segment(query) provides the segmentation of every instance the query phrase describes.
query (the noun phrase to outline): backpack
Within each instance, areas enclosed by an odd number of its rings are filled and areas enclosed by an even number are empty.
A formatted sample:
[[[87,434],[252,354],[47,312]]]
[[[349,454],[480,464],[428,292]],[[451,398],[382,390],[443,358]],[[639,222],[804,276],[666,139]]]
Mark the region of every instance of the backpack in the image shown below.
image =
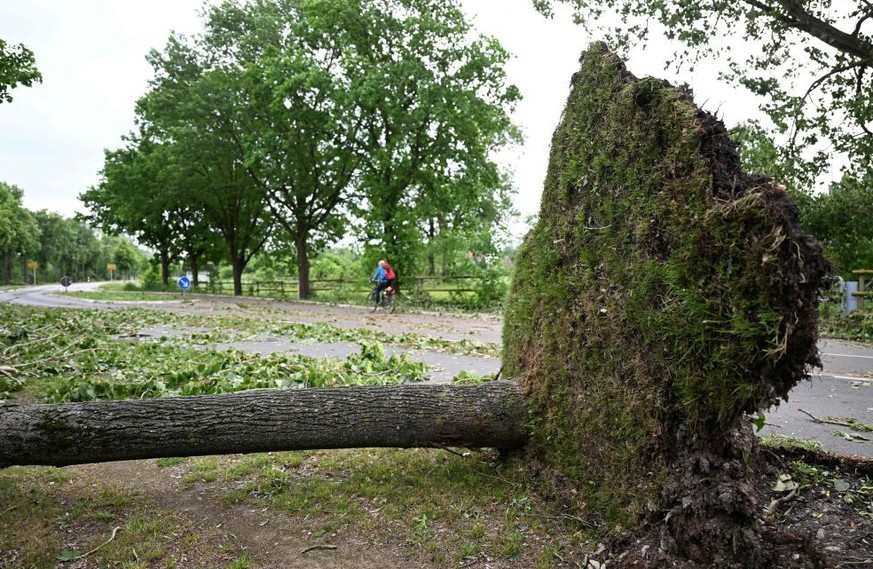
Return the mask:
[[[386,262],[383,267],[385,271],[385,278],[390,281],[390,280],[394,280],[396,277],[395,273],[392,267]]]

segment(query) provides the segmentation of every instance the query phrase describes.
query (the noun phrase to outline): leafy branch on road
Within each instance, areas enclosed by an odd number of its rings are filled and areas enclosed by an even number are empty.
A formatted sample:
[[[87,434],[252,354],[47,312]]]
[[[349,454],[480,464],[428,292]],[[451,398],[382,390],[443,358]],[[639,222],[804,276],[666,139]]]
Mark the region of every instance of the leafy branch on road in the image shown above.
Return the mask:
[[[60,310],[6,305],[0,308],[0,317],[4,323],[0,331],[0,365],[16,370],[15,374],[0,374],[0,398],[8,398],[22,389],[28,396],[53,402],[212,394],[258,388],[286,388],[354,385],[382,385],[426,380],[427,365],[412,360],[406,353],[387,356],[379,342],[362,342],[361,352],[343,360],[310,358],[294,353],[257,354],[234,349],[217,350],[210,344],[235,336],[234,332],[205,333],[200,330],[185,336],[142,336],[136,331],[156,324],[156,315],[144,310],[103,312],[91,310]],[[208,318],[198,317],[200,325],[211,323]],[[161,313],[162,324],[174,318]]]
[[[803,409],[797,409],[802,413],[810,417],[813,422],[821,424],[828,424],[847,427],[860,432],[873,432],[873,426],[859,422],[855,419],[851,417],[842,418],[834,417],[828,417],[820,418],[815,416]]]

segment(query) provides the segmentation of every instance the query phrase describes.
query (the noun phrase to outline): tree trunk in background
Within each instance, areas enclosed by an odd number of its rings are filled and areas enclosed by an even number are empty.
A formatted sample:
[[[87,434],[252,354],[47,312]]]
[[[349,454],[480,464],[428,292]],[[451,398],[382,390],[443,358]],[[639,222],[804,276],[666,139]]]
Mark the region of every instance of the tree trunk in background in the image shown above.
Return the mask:
[[[0,468],[15,465],[64,465],[148,458],[313,449],[380,447],[406,448],[444,446],[516,448],[525,444],[527,412],[519,385],[502,381],[476,386],[429,385],[279,390],[256,390],[224,395],[44,405],[0,402]]]
[[[11,258],[8,253],[3,256],[3,284],[7,285],[11,284]]]
[[[310,274],[310,262],[308,256],[308,249],[307,245],[306,234],[297,234],[295,241],[297,261],[298,277],[298,299],[307,299],[311,297]]]
[[[162,284],[166,287],[169,283],[169,266],[171,261],[168,253],[164,251],[160,251],[161,271],[161,276]]]
[[[233,282],[234,296],[243,296],[242,278],[242,274],[244,267],[242,261],[232,248],[231,253],[232,276]]]
[[[193,255],[193,253],[190,257],[191,261],[192,285],[196,288],[199,283],[199,268],[198,255]]]
[[[428,230],[428,235],[429,243],[431,246],[430,250],[427,255],[428,267],[428,276],[434,277],[436,273],[435,262],[435,254],[432,248],[436,233],[434,221],[432,218],[428,220],[429,225]]]

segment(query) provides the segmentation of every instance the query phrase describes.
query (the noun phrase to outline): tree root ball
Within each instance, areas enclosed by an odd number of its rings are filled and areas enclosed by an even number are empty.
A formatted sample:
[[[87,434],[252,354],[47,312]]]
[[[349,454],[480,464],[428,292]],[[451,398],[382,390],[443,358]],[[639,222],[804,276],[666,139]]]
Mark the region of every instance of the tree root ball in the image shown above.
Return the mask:
[[[829,268],[818,243],[798,227],[796,207],[784,189],[767,178],[744,174],[734,145],[721,121],[696,107],[689,94],[659,79],[637,78],[600,42],[583,53],[561,121],[555,132],[539,217],[519,252],[504,323],[504,374],[521,379],[532,410],[530,455],[551,490],[610,528],[638,528],[650,518],[672,512],[668,528],[673,544],[697,563],[719,565],[731,540],[762,539],[753,522],[755,490],[744,481],[757,451],[747,416],[779,403],[819,360],[816,346],[818,291]],[[714,536],[724,547],[716,547],[702,536],[712,534],[711,519],[734,523],[729,534]]]

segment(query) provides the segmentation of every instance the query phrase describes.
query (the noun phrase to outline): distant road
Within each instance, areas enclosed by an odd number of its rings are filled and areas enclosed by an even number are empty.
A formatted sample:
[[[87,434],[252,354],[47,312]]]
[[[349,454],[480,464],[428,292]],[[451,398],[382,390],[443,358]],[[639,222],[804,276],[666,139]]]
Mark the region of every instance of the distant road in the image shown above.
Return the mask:
[[[873,347],[852,342],[824,339],[819,344],[824,369],[814,371],[811,380],[797,385],[792,391],[788,401],[767,412],[767,424],[762,432],[820,441],[825,448],[833,452],[873,457],[873,433],[853,432],[850,428],[814,422],[810,415],[822,420],[840,420],[853,419],[860,424],[873,425]],[[493,318],[478,319],[465,316],[439,315],[420,315],[408,313],[396,319],[394,325],[404,330],[455,339],[462,337],[488,342],[500,342],[500,320]],[[64,290],[59,283],[0,291],[0,303],[6,302],[49,307],[79,307],[110,309],[122,307],[129,303],[96,302],[60,294]],[[379,322],[357,307],[338,307],[296,302],[277,303],[290,318],[302,321],[326,320],[345,327],[364,326],[379,326]],[[199,296],[198,304],[222,303],[224,308],[245,303],[270,301],[226,297],[214,298]],[[94,290],[103,283],[73,283],[69,291]],[[160,307],[165,310],[191,310],[176,303],[169,302]],[[470,370],[493,374],[494,359],[485,368]]]
[[[56,294],[64,292],[64,288],[59,283],[4,290],[0,290],[0,303],[5,303],[52,307],[95,307],[95,304],[111,304],[109,303],[95,303],[84,299]],[[72,291],[80,291],[97,290],[103,282],[92,282],[90,283],[73,283],[67,290]]]

